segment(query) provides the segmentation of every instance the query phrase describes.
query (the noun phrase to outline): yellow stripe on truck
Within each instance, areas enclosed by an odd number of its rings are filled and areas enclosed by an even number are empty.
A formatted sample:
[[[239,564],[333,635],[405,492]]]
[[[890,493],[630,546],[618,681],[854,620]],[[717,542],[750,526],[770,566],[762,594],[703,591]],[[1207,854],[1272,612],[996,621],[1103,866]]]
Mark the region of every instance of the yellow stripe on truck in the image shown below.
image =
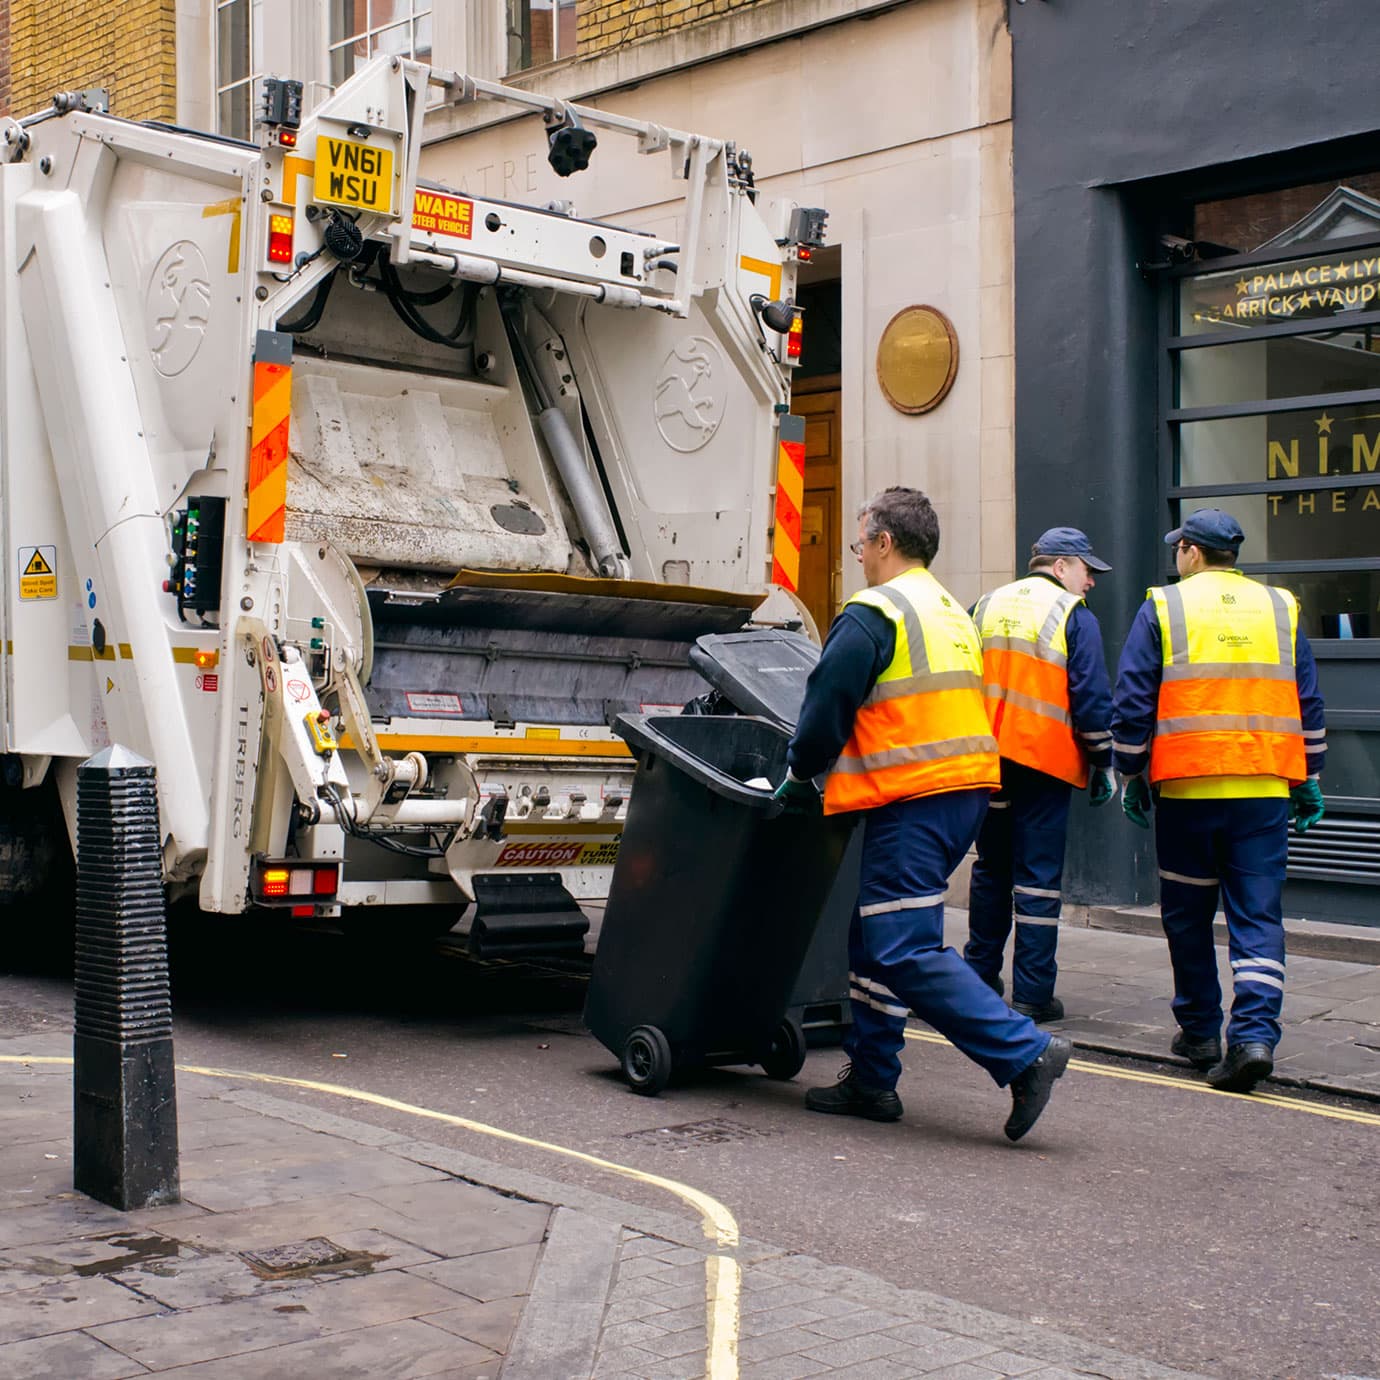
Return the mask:
[[[465,754],[519,756],[570,756],[626,759],[633,754],[622,741],[565,738],[545,739],[518,737],[425,735],[381,733],[375,736],[382,751],[396,752],[417,751],[442,755]],[[339,740],[341,748],[350,749],[354,747],[350,734],[343,734]]]

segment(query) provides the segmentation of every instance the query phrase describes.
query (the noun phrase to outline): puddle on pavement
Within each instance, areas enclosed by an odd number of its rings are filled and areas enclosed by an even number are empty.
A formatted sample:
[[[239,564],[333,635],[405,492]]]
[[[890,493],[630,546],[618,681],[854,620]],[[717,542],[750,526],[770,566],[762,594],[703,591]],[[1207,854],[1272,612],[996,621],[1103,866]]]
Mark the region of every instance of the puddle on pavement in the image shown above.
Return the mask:
[[[157,1234],[142,1236],[132,1234],[118,1233],[95,1239],[121,1250],[121,1254],[68,1267],[66,1271],[81,1277],[109,1276],[135,1268],[144,1268],[177,1258],[182,1250],[182,1242]]]

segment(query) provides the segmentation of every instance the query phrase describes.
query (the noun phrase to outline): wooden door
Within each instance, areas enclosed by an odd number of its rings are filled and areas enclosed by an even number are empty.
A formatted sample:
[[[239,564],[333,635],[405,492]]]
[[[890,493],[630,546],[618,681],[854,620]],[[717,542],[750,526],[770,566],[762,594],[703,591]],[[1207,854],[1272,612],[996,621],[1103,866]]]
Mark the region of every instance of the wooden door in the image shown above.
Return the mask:
[[[792,412],[805,418],[805,464],[799,595],[813,617],[822,637],[839,607],[842,585],[842,519],[841,394],[838,374],[798,380],[792,395]]]

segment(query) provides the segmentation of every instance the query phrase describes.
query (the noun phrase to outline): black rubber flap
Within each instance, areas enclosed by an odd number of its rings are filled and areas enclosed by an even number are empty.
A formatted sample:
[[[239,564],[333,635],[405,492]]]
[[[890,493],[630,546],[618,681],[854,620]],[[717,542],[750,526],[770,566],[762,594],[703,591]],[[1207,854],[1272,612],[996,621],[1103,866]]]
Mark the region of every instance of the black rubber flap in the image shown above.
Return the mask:
[[[699,637],[690,654],[691,665],[742,713],[761,716],[789,730],[795,727],[804,698],[807,678],[819,659],[820,649],[801,633],[768,628],[723,634],[709,634]]]
[[[477,904],[468,947],[477,957],[554,956],[581,954],[589,922],[576,901],[565,888],[559,874],[526,874],[500,875],[480,873],[471,879]]]

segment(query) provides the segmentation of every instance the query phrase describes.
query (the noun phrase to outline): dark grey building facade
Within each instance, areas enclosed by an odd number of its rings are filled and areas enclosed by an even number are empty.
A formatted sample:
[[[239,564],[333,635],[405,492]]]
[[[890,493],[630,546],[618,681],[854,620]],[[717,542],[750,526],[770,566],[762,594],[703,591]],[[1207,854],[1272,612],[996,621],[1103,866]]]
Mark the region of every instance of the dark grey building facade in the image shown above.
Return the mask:
[[[1017,531],[1023,548],[1048,525],[1081,525],[1115,567],[1093,594],[1113,663],[1145,588],[1173,573],[1161,535],[1195,507],[1222,506],[1246,528],[1242,568],[1299,594],[1328,705],[1327,820],[1304,839],[1292,838],[1287,914],[1380,925],[1380,108],[1373,52],[1380,12],[1358,0],[1194,0],[1010,0],[1014,85]],[[1152,840],[1106,811],[1081,818],[1070,839],[1065,895],[1081,902],[1145,903],[1156,899]]]

